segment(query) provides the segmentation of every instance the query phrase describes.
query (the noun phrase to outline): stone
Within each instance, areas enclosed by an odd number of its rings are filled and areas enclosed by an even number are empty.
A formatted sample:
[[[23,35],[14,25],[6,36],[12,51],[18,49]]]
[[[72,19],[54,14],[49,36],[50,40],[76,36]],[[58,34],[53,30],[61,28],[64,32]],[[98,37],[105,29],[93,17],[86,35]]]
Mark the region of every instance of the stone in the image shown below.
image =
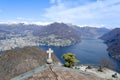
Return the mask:
[[[48,53],[48,56],[47,63],[50,64],[53,62],[51,55],[52,52],[53,54],[53,51],[50,47],[46,52]]]

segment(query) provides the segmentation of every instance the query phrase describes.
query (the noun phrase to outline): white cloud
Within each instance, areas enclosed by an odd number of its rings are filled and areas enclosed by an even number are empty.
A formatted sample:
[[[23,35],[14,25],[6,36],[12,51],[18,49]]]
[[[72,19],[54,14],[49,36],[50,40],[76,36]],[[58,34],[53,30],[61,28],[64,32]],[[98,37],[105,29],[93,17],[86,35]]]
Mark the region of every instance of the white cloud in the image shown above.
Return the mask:
[[[40,21],[39,21],[35,19],[29,18],[18,17],[17,16],[16,21],[7,21],[10,23],[14,23],[12,22],[16,23],[14,22],[19,23],[23,23],[27,25],[30,24],[43,25],[47,25],[53,22],[50,22],[46,21],[48,22]]]
[[[49,8],[46,9],[46,13],[43,14],[43,16],[47,19],[51,20],[52,21],[59,21],[63,22],[76,24],[81,25],[81,24],[84,25],[88,24],[89,25],[97,24],[98,25],[116,25],[116,26],[120,25],[119,20],[120,22],[120,0],[97,0],[97,1],[89,3],[82,5],[78,5],[74,7],[70,7],[68,6],[73,4],[72,3],[68,5],[64,2],[60,1],[59,3],[58,1],[58,4],[53,5]]]
[[[22,22],[17,21],[13,21],[9,20],[11,21],[0,21],[0,24],[10,24],[8,25],[15,24],[24,23],[26,25],[32,24],[39,25],[48,25],[52,23],[53,22],[43,22],[37,21],[35,22],[31,21],[32,22],[26,21],[20,21]]]
[[[31,22],[31,24],[42,25],[48,25],[52,23],[53,22],[41,22],[37,21],[39,22]]]
[[[18,24],[18,22],[14,21],[6,21],[8,22],[4,21],[0,21],[0,24],[11,24],[9,25],[14,24]]]

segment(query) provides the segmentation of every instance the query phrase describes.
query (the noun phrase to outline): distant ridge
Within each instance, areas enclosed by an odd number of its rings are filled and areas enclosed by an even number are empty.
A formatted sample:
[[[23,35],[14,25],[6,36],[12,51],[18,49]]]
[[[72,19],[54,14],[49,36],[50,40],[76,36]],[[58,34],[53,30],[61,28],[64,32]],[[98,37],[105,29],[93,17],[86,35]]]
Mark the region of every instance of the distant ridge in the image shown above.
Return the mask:
[[[63,23],[59,23],[55,22],[56,23],[53,23],[49,25],[45,26],[41,28],[41,31],[34,32],[33,34],[36,35],[45,36],[54,35],[57,37],[55,38],[62,39],[67,39],[73,42],[77,42],[80,41],[80,36],[81,36],[77,30],[72,27],[67,25],[68,24]]]
[[[106,44],[108,45],[108,49],[107,49],[110,55],[116,59],[120,60],[120,28],[116,28],[111,31],[102,36],[101,39],[103,39]]]
[[[90,26],[84,27],[80,27],[75,25],[63,23],[54,22],[56,23],[50,23],[52,24],[41,26],[42,25],[28,24],[27,25],[23,23],[13,24],[8,25],[6,24],[0,24],[0,42],[1,46],[0,47],[0,51],[10,50],[15,48],[17,47],[34,46],[45,45],[46,46],[69,46],[82,41],[82,38],[97,38],[109,31],[109,29],[104,28],[88,27]],[[10,44],[9,46],[5,44]]]

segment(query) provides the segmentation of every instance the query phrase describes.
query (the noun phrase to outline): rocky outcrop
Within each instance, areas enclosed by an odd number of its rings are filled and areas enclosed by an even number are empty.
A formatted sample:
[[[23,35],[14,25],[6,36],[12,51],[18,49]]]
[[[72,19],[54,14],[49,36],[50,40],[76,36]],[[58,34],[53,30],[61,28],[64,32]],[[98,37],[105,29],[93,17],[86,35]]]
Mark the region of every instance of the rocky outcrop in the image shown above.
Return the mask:
[[[106,80],[99,77],[94,74],[90,74],[86,72],[78,71],[80,70],[75,70],[67,68],[61,67],[62,68],[54,67],[50,69],[47,69],[39,73],[35,74],[27,79],[25,80]]]
[[[117,29],[114,29],[101,37],[101,40],[102,38],[107,45],[108,45],[108,49],[107,49],[110,55],[115,58],[115,59],[120,60],[120,28],[115,28]]]
[[[43,65],[46,64],[47,56],[48,56],[46,52],[45,51],[35,47],[27,47],[23,48],[19,48],[14,50],[3,52],[5,53],[0,54],[0,80],[9,80],[14,77],[24,73],[31,70]],[[53,53],[52,56],[54,62],[59,62],[59,61],[55,55]]]

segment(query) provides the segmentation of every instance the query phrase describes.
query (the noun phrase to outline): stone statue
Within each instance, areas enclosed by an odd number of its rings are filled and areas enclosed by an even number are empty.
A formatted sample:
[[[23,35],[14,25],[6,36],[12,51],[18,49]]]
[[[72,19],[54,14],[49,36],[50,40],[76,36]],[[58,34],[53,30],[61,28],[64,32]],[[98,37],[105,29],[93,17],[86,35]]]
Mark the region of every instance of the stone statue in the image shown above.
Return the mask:
[[[47,63],[50,64],[53,62],[51,55],[52,52],[53,54],[53,51],[50,47],[46,52],[48,53],[48,56]]]

